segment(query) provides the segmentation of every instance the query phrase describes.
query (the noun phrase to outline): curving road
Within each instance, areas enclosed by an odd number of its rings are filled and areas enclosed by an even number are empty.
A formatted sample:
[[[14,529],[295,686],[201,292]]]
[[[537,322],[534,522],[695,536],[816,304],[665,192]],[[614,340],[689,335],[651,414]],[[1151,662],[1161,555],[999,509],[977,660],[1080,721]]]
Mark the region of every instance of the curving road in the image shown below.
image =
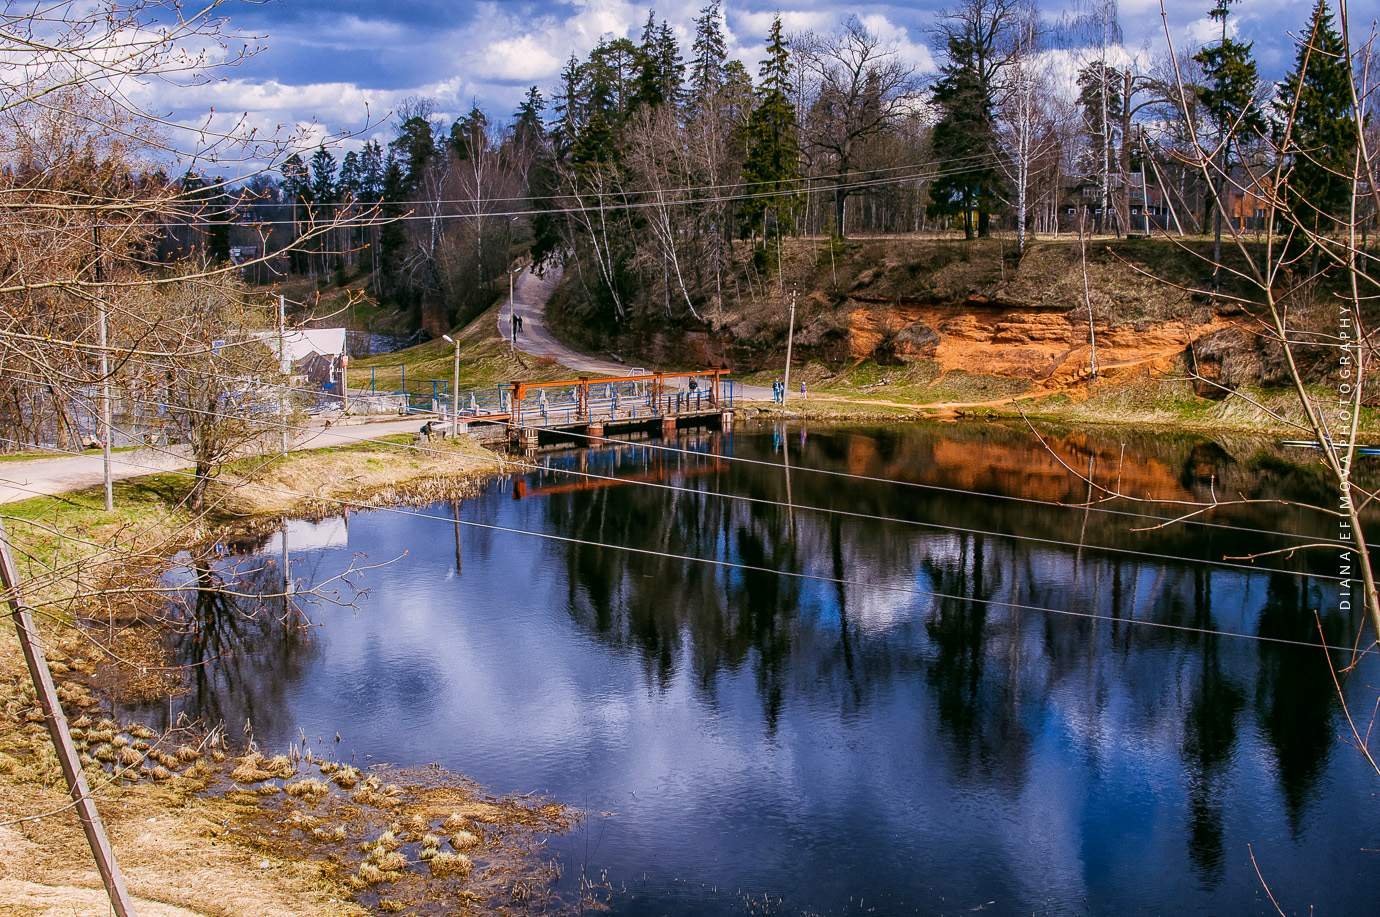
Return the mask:
[[[515,347],[524,354],[551,359],[572,370],[603,375],[627,375],[635,368],[609,359],[603,359],[576,351],[558,340],[550,331],[545,320],[545,309],[564,271],[560,266],[551,266],[538,276],[530,267],[523,269],[515,282],[512,302],[503,304],[498,313],[497,324],[500,335],[506,339],[512,339],[511,317],[515,308],[523,323],[522,332],[516,336]]]
[[[499,332],[506,340],[512,337],[511,317],[514,307],[523,322],[523,329],[515,341],[516,348],[524,354],[552,359],[564,366],[576,371],[615,376],[629,374],[641,368],[580,352],[557,339],[551,332],[545,320],[545,309],[562,275],[562,267],[552,266],[541,275],[534,274],[530,268],[524,269],[515,281],[513,302],[504,304],[499,310],[497,322]],[[772,398],[771,388],[735,383],[736,397],[756,401],[768,401]]]

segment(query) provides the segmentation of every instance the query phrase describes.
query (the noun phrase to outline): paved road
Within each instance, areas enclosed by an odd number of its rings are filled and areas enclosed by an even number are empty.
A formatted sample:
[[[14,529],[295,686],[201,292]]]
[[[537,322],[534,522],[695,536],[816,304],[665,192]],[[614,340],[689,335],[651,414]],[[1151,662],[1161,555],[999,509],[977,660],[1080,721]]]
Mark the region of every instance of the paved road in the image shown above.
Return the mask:
[[[545,320],[545,308],[561,277],[561,267],[549,267],[541,277],[526,269],[516,280],[512,305],[504,303],[499,312],[497,321],[500,334],[510,340],[512,335],[511,318],[513,306],[522,319],[524,328],[515,341],[517,349],[525,354],[549,358],[573,370],[604,375],[625,375],[639,368],[620,363],[608,358],[593,356],[573,349],[556,338],[551,332]],[[737,383],[735,389],[737,397],[752,400],[769,401],[771,397],[771,388]]]
[[[51,495],[99,486],[103,479],[103,463],[101,454],[96,454],[0,463],[0,503],[14,502],[41,495]],[[416,433],[424,421],[421,417],[329,427],[311,426],[302,432],[293,446],[294,450],[306,450],[348,445],[399,433]],[[118,481],[164,471],[174,471],[188,468],[192,465],[186,446],[174,446],[114,452],[112,456],[112,477]]]

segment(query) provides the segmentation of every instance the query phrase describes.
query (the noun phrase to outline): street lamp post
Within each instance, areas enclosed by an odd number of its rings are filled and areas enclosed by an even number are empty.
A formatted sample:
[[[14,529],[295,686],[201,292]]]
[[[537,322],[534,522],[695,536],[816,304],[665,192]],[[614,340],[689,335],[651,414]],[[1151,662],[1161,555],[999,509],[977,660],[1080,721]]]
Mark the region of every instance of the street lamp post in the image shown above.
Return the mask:
[[[458,435],[459,378],[460,357],[459,352],[459,342],[448,335],[443,335],[443,339],[454,346],[451,409],[452,420],[451,429],[452,439]]]

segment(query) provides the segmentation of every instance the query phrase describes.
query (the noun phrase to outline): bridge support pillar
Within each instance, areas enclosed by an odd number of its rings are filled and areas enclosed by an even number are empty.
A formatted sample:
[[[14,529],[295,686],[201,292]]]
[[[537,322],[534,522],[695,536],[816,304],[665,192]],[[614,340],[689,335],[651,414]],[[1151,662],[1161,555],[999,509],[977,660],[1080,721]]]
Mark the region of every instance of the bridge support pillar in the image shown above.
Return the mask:
[[[591,421],[587,427],[587,434],[592,437],[603,437],[605,433],[605,427],[603,423],[598,421]]]
[[[677,428],[677,420],[675,415],[665,415],[662,419],[661,427],[663,436],[673,436]]]
[[[734,413],[731,409],[720,412],[719,419],[719,424],[721,429],[731,429],[734,422]]]

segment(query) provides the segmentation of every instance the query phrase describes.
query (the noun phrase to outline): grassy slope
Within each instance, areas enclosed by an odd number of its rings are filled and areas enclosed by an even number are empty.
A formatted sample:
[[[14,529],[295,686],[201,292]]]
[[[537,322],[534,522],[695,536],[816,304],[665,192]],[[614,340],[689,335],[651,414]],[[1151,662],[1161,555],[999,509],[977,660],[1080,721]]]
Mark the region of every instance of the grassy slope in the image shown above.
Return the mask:
[[[460,342],[460,391],[485,388],[517,379],[529,380],[563,378],[574,374],[548,359],[533,358],[514,351],[497,331],[497,305],[482,314],[452,336]],[[368,388],[371,368],[377,390],[399,391],[405,368],[407,390],[416,393],[430,394],[433,380],[449,385],[453,374],[453,346],[438,338],[400,351],[351,361],[350,382],[352,389]]]

